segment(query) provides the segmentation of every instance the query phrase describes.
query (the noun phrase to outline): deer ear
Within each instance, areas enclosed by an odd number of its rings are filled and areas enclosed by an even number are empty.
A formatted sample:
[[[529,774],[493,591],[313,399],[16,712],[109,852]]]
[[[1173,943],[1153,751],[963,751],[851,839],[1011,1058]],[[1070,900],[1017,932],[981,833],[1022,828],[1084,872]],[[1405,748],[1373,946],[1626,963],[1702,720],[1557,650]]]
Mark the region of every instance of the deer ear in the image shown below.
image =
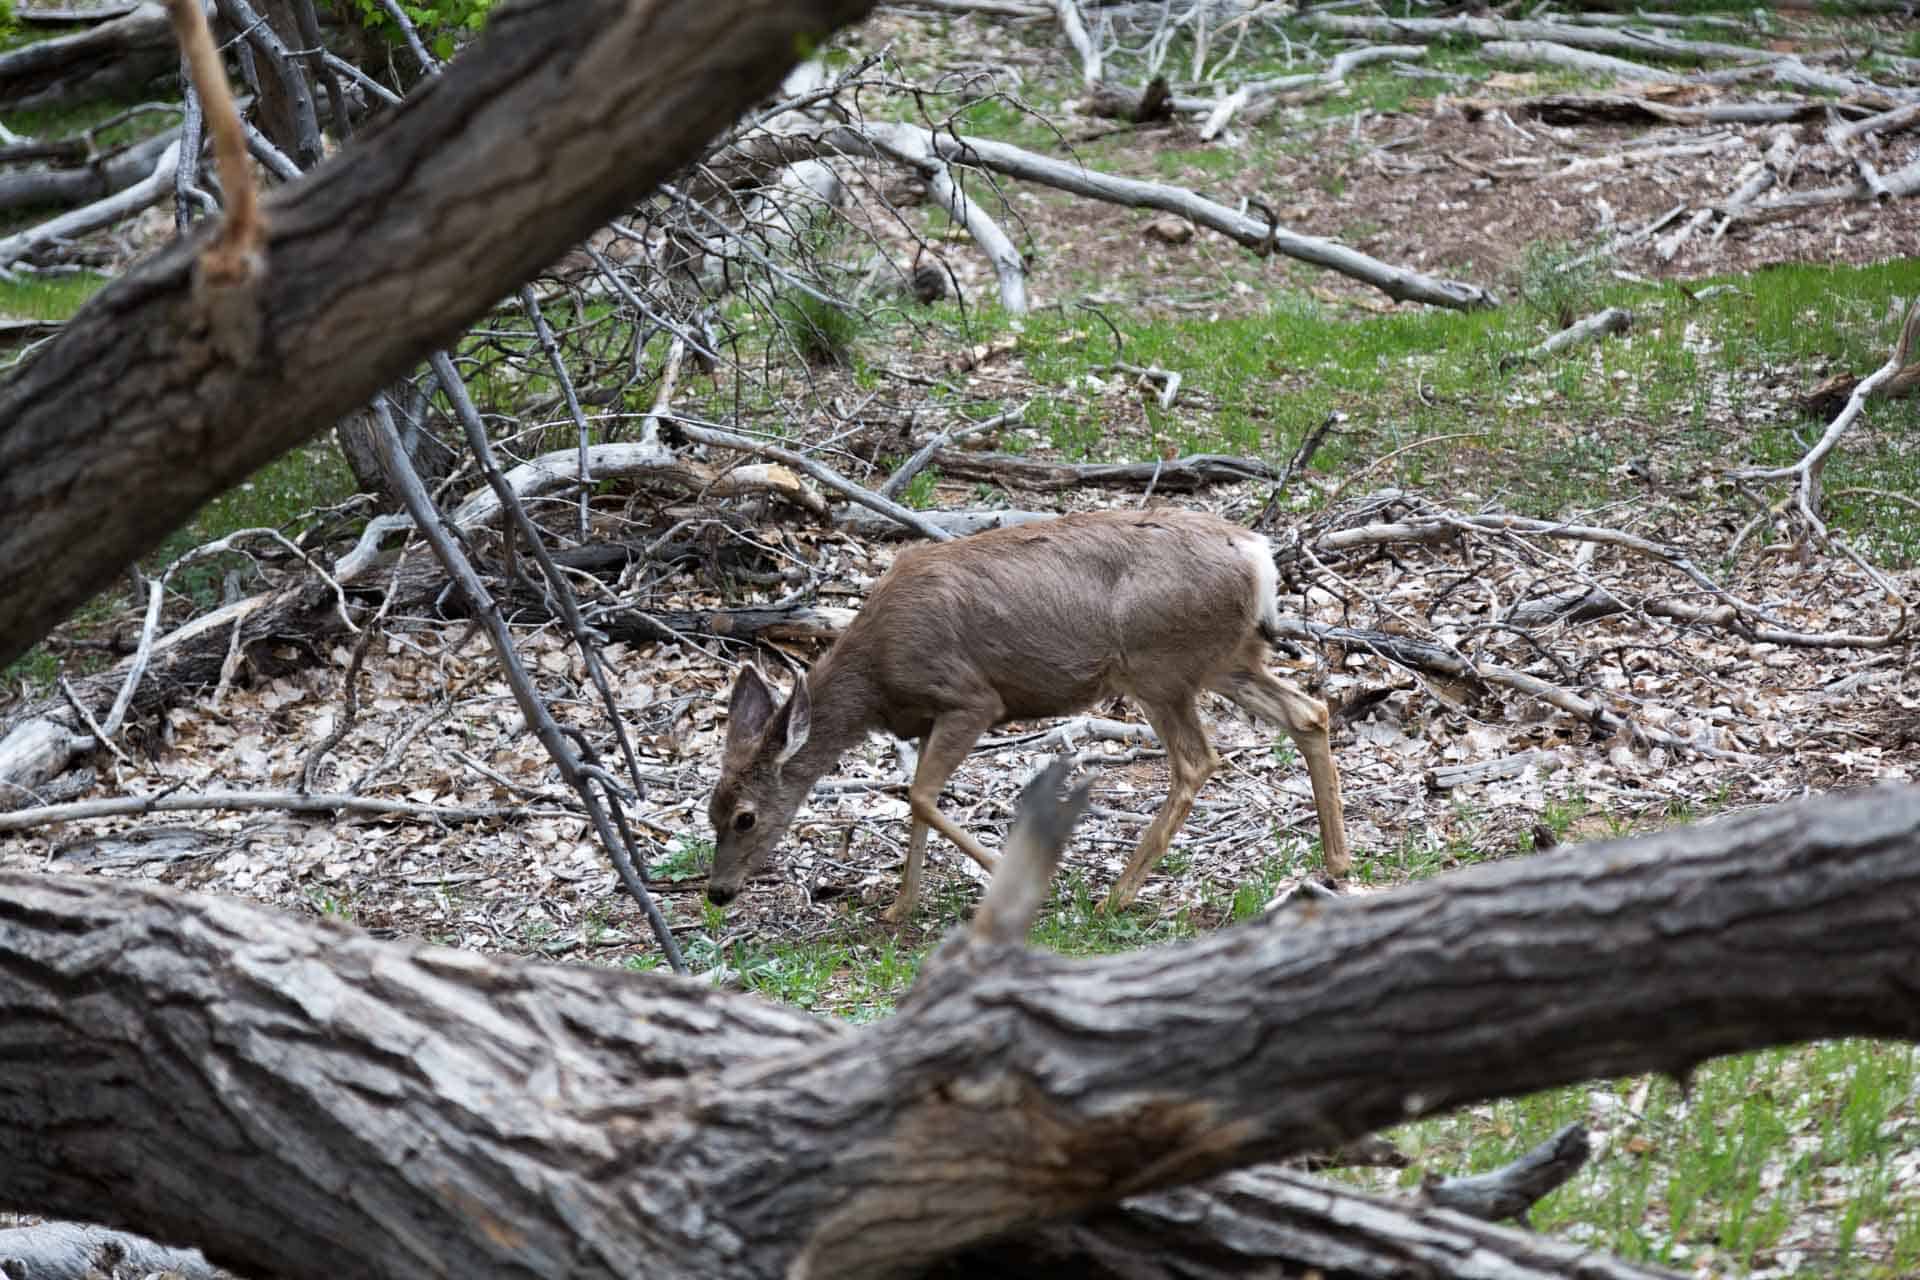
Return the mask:
[[[785,729],[783,744],[777,757],[777,765],[785,765],[806,743],[810,734],[811,711],[810,693],[805,677],[796,680],[793,693],[782,710]]]
[[[751,741],[762,732],[775,710],[773,695],[756,669],[749,663],[741,667],[730,697],[727,737],[729,745]]]

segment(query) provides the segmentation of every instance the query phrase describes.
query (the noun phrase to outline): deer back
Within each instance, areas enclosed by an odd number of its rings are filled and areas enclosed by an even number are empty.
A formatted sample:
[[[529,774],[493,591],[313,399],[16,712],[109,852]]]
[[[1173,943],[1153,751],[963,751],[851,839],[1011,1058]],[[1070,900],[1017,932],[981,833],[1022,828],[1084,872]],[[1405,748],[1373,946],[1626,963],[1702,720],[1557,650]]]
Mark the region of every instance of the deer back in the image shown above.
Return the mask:
[[[1209,514],[1170,510],[1076,515],[903,553],[826,661],[862,663],[888,728],[901,736],[918,737],[941,712],[997,700],[1001,720],[1070,714],[1116,692],[1147,693],[1171,687],[1196,691],[1229,662],[1263,611],[1256,558],[1267,555],[1265,539]]]

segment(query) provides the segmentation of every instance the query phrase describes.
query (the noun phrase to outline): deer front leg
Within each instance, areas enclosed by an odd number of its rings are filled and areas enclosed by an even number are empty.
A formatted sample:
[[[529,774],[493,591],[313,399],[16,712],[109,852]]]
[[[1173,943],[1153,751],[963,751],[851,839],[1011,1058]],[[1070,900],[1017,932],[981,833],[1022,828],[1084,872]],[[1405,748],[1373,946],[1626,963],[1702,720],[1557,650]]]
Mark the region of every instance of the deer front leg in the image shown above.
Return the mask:
[[[882,917],[890,925],[899,926],[909,919],[916,907],[928,828],[936,829],[991,874],[998,862],[968,833],[937,809],[938,797],[949,778],[979,738],[997,719],[997,706],[992,713],[949,713],[938,718],[923,743],[909,797],[913,818],[900,895]]]
[[[911,821],[909,846],[900,889],[895,901],[883,914],[882,919],[889,925],[897,927],[905,923],[916,908],[919,895],[922,867],[929,829],[926,823],[915,817]]]

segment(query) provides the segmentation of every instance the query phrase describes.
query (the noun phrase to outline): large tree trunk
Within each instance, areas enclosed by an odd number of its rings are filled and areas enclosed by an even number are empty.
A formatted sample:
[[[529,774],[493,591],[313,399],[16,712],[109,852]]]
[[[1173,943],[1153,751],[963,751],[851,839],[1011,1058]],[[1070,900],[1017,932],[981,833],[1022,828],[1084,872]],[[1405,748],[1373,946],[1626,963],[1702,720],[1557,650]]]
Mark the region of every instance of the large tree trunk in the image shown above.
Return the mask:
[[[1124,956],[1079,961],[976,940],[942,948],[894,1019],[853,1031],[689,981],[591,969],[507,964],[463,953],[378,942],[338,926],[291,922],[252,907],[109,883],[0,873],[0,1205],[111,1224],[204,1249],[217,1262],[282,1276],[878,1276],[916,1273],[950,1259],[1071,1255],[1055,1274],[1126,1275],[1056,1224],[1141,1238],[1172,1223],[1206,1234],[1206,1197],[1246,1197],[1245,1184],[1214,1183],[1191,1199],[1126,1200],[1480,1099],[1651,1068],[1681,1073],[1711,1055],[1832,1034],[1920,1035],[1920,788],[1902,787],[1806,801],[1691,828],[1472,869],[1378,896],[1308,906],[1195,942]]]
[[[155,255],[95,298],[0,395],[0,667],[8,663],[212,496],[335,421],[459,332],[499,298],[672,173],[824,36],[872,7],[869,0],[552,0],[497,10],[484,40],[410,100],[383,130],[267,200],[269,264],[257,297],[263,342],[251,359],[234,360],[209,336],[191,288],[192,262],[204,235]]]

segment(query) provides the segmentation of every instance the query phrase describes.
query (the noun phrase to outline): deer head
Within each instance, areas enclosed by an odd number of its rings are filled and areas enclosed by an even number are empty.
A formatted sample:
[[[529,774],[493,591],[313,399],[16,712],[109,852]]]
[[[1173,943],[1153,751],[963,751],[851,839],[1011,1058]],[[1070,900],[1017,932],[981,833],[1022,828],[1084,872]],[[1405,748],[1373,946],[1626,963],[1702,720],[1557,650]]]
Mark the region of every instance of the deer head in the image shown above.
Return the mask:
[[[721,778],[710,801],[709,814],[715,833],[715,854],[706,892],[710,901],[722,905],[735,898],[744,882],[765,865],[816,779],[805,772],[786,768],[809,739],[812,716],[811,697],[806,679],[797,679],[791,697],[777,708],[773,694],[753,666],[742,666],[732,691]]]

